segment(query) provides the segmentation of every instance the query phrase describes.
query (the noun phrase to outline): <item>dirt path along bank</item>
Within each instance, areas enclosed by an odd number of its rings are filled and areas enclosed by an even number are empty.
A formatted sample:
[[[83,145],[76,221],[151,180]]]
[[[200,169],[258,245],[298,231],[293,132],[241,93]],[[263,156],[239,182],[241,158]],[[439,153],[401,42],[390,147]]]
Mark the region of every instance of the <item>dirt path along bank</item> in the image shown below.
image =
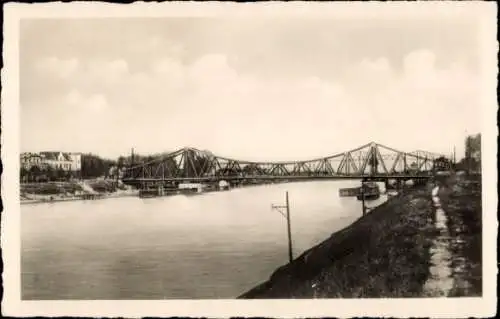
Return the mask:
[[[482,205],[481,196],[482,184],[480,175],[471,176],[459,175],[455,175],[441,182],[438,195],[440,199],[441,206],[446,213],[447,217],[447,226],[449,231],[450,243],[452,276],[454,281],[453,286],[449,294],[450,297],[468,296],[473,297],[482,296]]]

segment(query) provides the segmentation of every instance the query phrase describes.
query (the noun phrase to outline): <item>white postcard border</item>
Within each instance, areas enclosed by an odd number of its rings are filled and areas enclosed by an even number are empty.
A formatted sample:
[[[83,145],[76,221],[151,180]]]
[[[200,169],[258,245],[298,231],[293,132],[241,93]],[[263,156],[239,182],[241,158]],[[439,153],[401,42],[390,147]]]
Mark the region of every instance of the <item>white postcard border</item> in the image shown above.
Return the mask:
[[[285,3],[252,3],[242,4],[215,2],[203,3],[136,3],[128,5],[76,2],[71,3],[17,4],[12,3],[4,6],[4,68],[2,72],[2,160],[4,169],[2,177],[2,198],[4,207],[1,239],[4,267],[3,279],[4,285],[3,314],[11,316],[112,316],[135,317],[141,316],[253,317],[257,316],[274,317],[348,317],[357,316],[430,317],[439,318],[492,316],[496,311],[496,270],[497,202],[496,140],[498,133],[495,119],[498,106],[496,100],[497,57],[496,28],[496,4],[483,2],[444,2],[410,2],[333,3],[307,3],[303,2]],[[18,172],[19,168],[19,21],[23,18],[142,17],[188,16],[247,17],[256,14],[270,16],[310,17],[330,15],[337,18],[368,17],[385,15],[402,17],[411,16],[454,15],[458,16],[474,14],[482,16],[481,53],[483,60],[484,87],[482,111],[483,117],[482,145],[483,175],[483,298],[403,299],[275,300],[176,300],[154,301],[20,301],[20,213]]]

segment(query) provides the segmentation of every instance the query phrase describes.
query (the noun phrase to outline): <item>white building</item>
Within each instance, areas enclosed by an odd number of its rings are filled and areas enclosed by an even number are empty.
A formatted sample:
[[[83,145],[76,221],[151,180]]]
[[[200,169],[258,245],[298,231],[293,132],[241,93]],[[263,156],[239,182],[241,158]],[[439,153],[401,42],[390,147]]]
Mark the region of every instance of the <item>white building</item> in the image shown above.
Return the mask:
[[[21,154],[21,164],[24,168],[29,169],[34,166],[38,166],[41,170],[49,166],[55,170],[61,169],[65,171],[81,171],[81,154],[77,153],[51,152],[41,152],[39,153],[25,153]]]
[[[29,170],[34,166],[38,166],[40,169],[43,165],[42,164],[42,159],[40,155],[36,153],[31,153],[27,152],[29,153],[22,153],[20,157],[21,165],[24,169]]]
[[[70,153],[69,155],[71,159],[72,164],[71,169],[73,171],[80,171],[81,169],[81,157],[82,157],[80,153]]]

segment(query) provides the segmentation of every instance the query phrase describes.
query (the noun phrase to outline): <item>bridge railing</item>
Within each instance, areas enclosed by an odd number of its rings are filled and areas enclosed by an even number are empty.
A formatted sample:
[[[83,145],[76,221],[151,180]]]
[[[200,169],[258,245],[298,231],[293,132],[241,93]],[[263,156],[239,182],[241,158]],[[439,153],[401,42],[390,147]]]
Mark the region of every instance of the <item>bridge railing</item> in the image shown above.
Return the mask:
[[[321,180],[336,179],[387,179],[385,178],[392,179],[426,178],[432,176],[432,174],[418,173],[420,174],[381,174],[373,175],[369,174],[349,175],[306,175],[275,176],[267,175],[248,175],[244,176],[240,175],[218,176],[181,177],[160,177],[150,176],[135,178],[125,178],[122,180],[126,183],[147,182],[189,182],[217,182],[222,180],[231,181],[247,181],[278,180],[312,180],[317,179]]]

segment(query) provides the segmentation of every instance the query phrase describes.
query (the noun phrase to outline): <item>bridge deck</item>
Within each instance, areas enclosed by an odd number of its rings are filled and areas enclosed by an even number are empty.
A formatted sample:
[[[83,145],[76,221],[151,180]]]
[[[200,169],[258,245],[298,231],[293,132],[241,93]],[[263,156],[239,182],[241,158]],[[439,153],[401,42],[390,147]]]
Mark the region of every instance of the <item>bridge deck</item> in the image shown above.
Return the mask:
[[[357,175],[337,176],[264,176],[218,176],[196,177],[176,177],[154,178],[128,178],[122,179],[124,183],[131,182],[135,183],[152,182],[183,182],[187,181],[198,182],[209,182],[225,180],[233,181],[254,180],[358,180],[362,179],[371,180],[400,179],[422,179],[431,178],[433,174],[417,175],[405,175],[401,174],[395,175],[385,175],[381,174],[379,175],[363,175],[355,176]]]

